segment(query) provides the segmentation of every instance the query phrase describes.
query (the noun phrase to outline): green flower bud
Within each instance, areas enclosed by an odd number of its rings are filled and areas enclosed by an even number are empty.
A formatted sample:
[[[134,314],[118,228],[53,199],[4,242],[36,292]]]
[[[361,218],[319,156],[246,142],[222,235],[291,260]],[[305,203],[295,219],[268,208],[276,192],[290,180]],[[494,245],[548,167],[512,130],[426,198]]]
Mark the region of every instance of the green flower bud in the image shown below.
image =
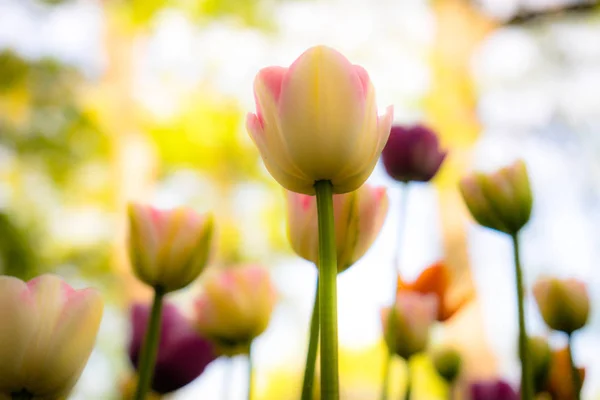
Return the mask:
[[[537,281],[532,289],[540,311],[545,322],[552,329],[564,332],[570,334],[586,325],[588,319],[590,304],[587,289],[583,282],[573,279],[544,278]]]
[[[461,372],[462,360],[460,353],[454,348],[445,347],[434,350],[431,355],[434,366],[437,372],[447,383],[452,384],[457,379]]]
[[[472,216],[480,225],[509,234],[516,234],[529,220],[532,207],[532,197],[525,163],[520,160],[509,166],[501,169],[492,174],[476,173],[464,178],[460,183],[461,194]]]
[[[530,356],[534,386],[536,393],[543,391],[544,388],[548,379],[552,358],[552,352],[546,339],[542,337],[530,337],[528,341],[528,347]]]

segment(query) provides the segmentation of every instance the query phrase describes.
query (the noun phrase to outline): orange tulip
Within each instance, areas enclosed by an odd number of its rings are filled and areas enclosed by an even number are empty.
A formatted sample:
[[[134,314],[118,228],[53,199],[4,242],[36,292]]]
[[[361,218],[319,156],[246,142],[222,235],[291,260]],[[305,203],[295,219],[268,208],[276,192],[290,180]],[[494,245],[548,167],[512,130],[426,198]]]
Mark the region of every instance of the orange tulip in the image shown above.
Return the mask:
[[[474,293],[468,293],[455,302],[448,301],[448,296],[451,285],[451,273],[448,267],[442,262],[437,262],[426,269],[412,282],[405,282],[399,274],[398,277],[398,293],[406,291],[415,291],[424,294],[432,293],[438,295],[438,311],[437,320],[443,322],[449,319],[453,316],[466,304],[474,298]]]
[[[576,398],[574,392],[568,346],[563,348],[553,351],[549,375],[546,390],[551,395],[553,400],[571,400]],[[585,375],[585,368],[577,368],[580,375],[580,381],[583,386]]]

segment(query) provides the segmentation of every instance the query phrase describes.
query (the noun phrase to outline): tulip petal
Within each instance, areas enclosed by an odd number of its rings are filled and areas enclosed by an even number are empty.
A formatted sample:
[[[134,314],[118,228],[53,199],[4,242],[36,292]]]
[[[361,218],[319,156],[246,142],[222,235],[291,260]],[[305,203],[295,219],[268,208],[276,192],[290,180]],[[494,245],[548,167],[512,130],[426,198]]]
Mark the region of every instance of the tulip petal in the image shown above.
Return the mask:
[[[299,193],[314,195],[314,181],[299,173],[297,168],[292,165],[290,157],[286,155],[286,144],[273,134],[264,132],[263,128],[257,116],[253,114],[248,114],[246,125],[248,131],[251,137],[258,148],[262,159],[268,171],[275,179],[287,189],[294,192]],[[296,171],[296,174],[289,171]]]
[[[100,294],[94,288],[75,291],[58,278],[50,275],[44,275],[27,283],[37,306],[37,314],[39,327],[24,360],[22,372],[27,378],[27,389],[37,394],[49,396],[63,394],[71,389],[79,377],[93,348],[102,315],[103,305]]]
[[[34,305],[26,284],[17,278],[2,276],[0,280],[0,313],[2,322],[0,324],[0,393],[9,392],[22,388],[24,384],[20,374],[20,367],[34,333],[36,324],[36,315],[32,310]]]
[[[339,173],[340,165],[345,165],[346,157],[354,152],[362,134],[363,121],[365,117],[365,99],[362,82],[353,65],[339,52],[324,46],[317,46],[306,51],[292,64],[284,79],[279,106],[281,126],[291,155],[300,169],[316,180],[334,178]],[[318,163],[313,162],[318,159]]]

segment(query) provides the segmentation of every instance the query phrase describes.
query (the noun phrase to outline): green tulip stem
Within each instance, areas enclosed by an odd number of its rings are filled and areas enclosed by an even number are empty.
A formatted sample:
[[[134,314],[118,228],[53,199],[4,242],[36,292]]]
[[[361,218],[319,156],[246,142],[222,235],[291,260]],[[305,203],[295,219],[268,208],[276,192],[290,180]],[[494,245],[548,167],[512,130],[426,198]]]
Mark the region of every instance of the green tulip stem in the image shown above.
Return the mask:
[[[327,180],[316,181],[314,186],[316,191],[319,237],[319,302],[321,346],[320,350],[321,380],[321,399],[334,400],[339,400],[338,353],[337,308],[337,261],[333,203],[333,187],[331,182]]]
[[[306,359],[301,398],[303,400],[312,400],[314,391],[313,387],[317,355],[319,336],[319,282],[317,277],[315,296],[311,320],[310,327],[309,341]]]
[[[384,363],[380,400],[388,400],[389,382],[389,377],[392,361],[394,354],[394,344],[396,336],[395,331],[395,324],[396,302],[395,300],[398,288],[397,274],[399,266],[401,262],[401,249],[407,217],[407,211],[409,188],[408,182],[401,182],[399,189],[399,199],[400,203],[397,236],[397,248],[394,256],[393,267],[394,274],[393,279],[394,283],[393,290],[393,299],[388,319],[388,328],[386,334],[389,340],[385,342],[388,344],[388,351]]]
[[[165,290],[158,285],[155,289],[155,293],[149,321],[146,332],[138,365],[139,377],[137,389],[135,397],[136,400],[145,400],[152,380],[158,351],[158,346],[160,338],[161,315]]]
[[[568,336],[568,347],[570,366],[574,391],[576,400],[579,400],[581,396],[581,386],[582,386],[579,372],[574,363],[573,354],[573,348],[572,341],[573,343],[572,332]]]
[[[11,394],[11,399],[14,400],[29,400],[33,399],[33,395],[26,391],[27,390],[21,390],[23,391],[16,392]]]
[[[412,389],[412,379],[410,367],[410,358],[406,360],[406,387],[403,399],[405,400],[409,400],[411,399]]]
[[[533,393],[531,367],[527,341],[528,339],[526,328],[525,319],[524,300],[525,290],[522,268],[520,260],[518,233],[512,235],[514,257],[518,306],[519,330],[519,354],[521,362],[521,392],[522,400],[533,400]]]
[[[248,381],[247,400],[252,400],[253,389],[254,367],[253,369],[252,347],[252,343],[250,343],[248,347],[247,361],[248,367]]]

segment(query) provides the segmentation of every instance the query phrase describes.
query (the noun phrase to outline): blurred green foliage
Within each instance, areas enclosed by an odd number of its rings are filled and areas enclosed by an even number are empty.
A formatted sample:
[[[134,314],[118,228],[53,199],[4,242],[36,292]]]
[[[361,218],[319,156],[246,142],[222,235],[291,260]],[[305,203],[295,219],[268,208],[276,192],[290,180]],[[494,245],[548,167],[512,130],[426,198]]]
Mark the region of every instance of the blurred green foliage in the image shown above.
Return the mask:
[[[64,246],[51,235],[52,214],[74,205],[83,199],[90,200],[90,185],[81,185],[81,171],[91,164],[104,164],[110,147],[107,136],[101,132],[88,112],[78,101],[78,90],[84,83],[82,76],[75,68],[64,65],[53,59],[28,60],[9,50],[0,52],[0,149],[8,157],[0,173],[4,185],[9,188],[6,203],[2,205],[0,217],[0,273],[28,278],[74,261],[86,260],[87,264],[81,266],[83,270],[91,272],[104,268],[97,264],[108,257],[98,256],[96,249],[92,251],[93,259],[75,254],[80,250],[60,250]]]

